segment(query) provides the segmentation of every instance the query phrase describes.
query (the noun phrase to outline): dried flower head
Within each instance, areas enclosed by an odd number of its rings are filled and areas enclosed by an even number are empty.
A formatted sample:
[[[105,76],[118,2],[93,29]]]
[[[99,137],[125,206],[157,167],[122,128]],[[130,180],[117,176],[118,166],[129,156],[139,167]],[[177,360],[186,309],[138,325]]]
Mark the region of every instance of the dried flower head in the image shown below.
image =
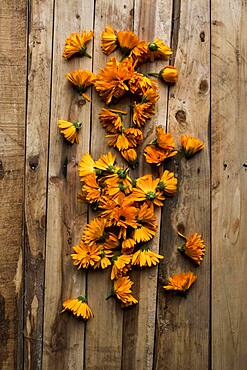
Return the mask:
[[[76,143],[78,144],[79,142],[78,132],[81,127],[81,122],[77,121],[71,122],[64,120],[58,120],[58,126],[62,135],[63,135],[66,140],[73,144]]]
[[[197,279],[197,276],[191,272],[183,273],[184,272],[170,276],[168,280],[168,285],[163,286],[164,289],[167,290],[171,290],[183,292],[186,292]]]
[[[74,316],[78,317],[82,317],[85,321],[94,316],[93,315],[92,311],[90,308],[87,303],[87,298],[84,296],[79,296],[78,298],[65,300],[63,303],[63,308],[62,312],[66,311],[67,310],[72,312]]]
[[[64,50],[63,57],[67,59],[71,58],[74,54],[79,54],[83,56],[91,57],[87,52],[87,47],[86,45],[88,41],[92,39],[93,35],[92,31],[87,32],[85,31],[81,33],[72,33],[66,40]]]

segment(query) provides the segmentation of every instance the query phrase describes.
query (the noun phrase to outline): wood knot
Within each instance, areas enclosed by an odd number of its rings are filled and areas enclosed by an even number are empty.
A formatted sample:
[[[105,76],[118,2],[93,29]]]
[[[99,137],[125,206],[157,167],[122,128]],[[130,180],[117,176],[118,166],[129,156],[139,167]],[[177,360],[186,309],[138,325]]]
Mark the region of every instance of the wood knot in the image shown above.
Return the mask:
[[[0,179],[3,179],[5,174],[4,171],[3,165],[1,159],[0,162]]]
[[[39,161],[39,155],[38,155],[31,157],[29,160],[29,166],[32,171],[36,171],[38,169]]]
[[[200,34],[200,38],[201,42],[205,42],[205,33],[203,30]]]
[[[184,110],[178,110],[175,115],[176,120],[180,123],[185,122],[186,122],[186,114]]]
[[[208,90],[208,81],[206,80],[201,80],[199,87],[199,92],[205,94]]]
[[[80,19],[80,15],[78,14],[76,14],[76,18],[79,19]]]

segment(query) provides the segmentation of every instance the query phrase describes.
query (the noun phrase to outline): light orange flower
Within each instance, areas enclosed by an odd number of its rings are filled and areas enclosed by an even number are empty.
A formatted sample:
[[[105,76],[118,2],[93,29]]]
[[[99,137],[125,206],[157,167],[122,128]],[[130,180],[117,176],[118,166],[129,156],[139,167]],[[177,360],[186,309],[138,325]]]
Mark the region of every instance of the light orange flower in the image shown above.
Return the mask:
[[[149,53],[148,44],[146,41],[141,41],[132,49],[130,53],[130,57],[136,64],[140,65],[148,61],[150,52]]]
[[[131,149],[125,149],[120,151],[120,153],[125,160],[130,163],[130,164],[135,162],[137,158],[137,151],[133,148],[129,148]]]
[[[173,84],[177,82],[178,78],[178,72],[175,66],[168,65],[160,71],[159,75],[160,79],[169,84]]]
[[[84,296],[79,296],[78,298],[65,300],[63,303],[63,308],[62,312],[68,310],[72,312],[74,316],[78,317],[82,317],[84,320],[88,320],[89,318],[93,317],[93,313],[87,303],[87,298]]]
[[[84,178],[87,176],[91,174],[95,174],[95,163],[93,159],[89,153],[87,153],[83,155],[78,165],[78,173],[81,181],[84,181]]]
[[[66,39],[63,56],[64,58],[68,59],[74,55],[75,54],[81,54],[82,56],[86,56],[91,58],[92,57],[88,55],[86,43],[90,40],[91,40],[93,36],[93,32],[91,31],[87,32],[85,31],[81,33],[73,33]]]
[[[95,244],[90,245],[86,244],[82,241],[80,241],[79,245],[74,246],[73,249],[75,253],[71,254],[72,259],[73,261],[73,265],[78,266],[78,269],[83,268],[93,267],[100,259],[100,248]]]
[[[184,240],[185,238],[185,244],[179,248],[178,249],[178,250],[186,255],[199,265],[202,261],[204,257],[205,253],[205,246],[204,241],[201,236],[200,234],[196,233],[193,234],[188,237],[186,237],[182,234],[178,232],[178,236],[179,234]]]
[[[95,80],[95,75],[91,72],[87,70],[77,70],[66,74],[66,78],[71,82],[79,94],[81,94],[86,100],[90,101],[90,98],[86,93],[87,88],[93,84]]]
[[[124,129],[122,119],[122,115],[126,115],[127,113],[126,111],[111,109],[109,109],[103,108],[100,113],[99,115],[99,119],[101,123],[103,128],[105,129],[108,134],[114,134],[118,132],[120,132]]]
[[[148,44],[149,55],[149,59],[152,61],[159,59],[168,59],[172,54],[172,50],[161,40],[157,38],[153,41],[153,42]]]
[[[166,169],[163,173],[157,186],[157,189],[169,195],[173,195],[176,193],[177,189],[177,179],[174,174],[174,173],[167,170]]]
[[[129,31],[121,31],[117,33],[118,43],[121,50],[124,54],[125,55],[129,55],[130,51],[139,43],[139,39],[137,35],[133,32]]]
[[[136,201],[149,201],[153,203],[158,206],[163,206],[163,201],[165,198],[162,194],[157,188],[157,186],[160,180],[159,178],[155,179],[153,179],[152,175],[148,174],[141,177],[136,180],[136,186],[137,187],[133,188],[133,191],[131,195],[132,199]]]
[[[104,54],[109,55],[116,49],[118,45],[117,40],[117,35],[116,33],[111,26],[107,26],[101,35],[101,48]]]
[[[113,233],[109,231],[106,229],[107,225],[107,220],[103,218],[95,218],[88,224],[87,224],[83,232],[82,239],[86,244],[92,245],[96,245],[102,249],[113,249],[118,247],[119,243],[117,236]]]
[[[171,152],[171,155],[172,153],[174,155],[178,153],[175,150],[175,144],[174,139],[171,133],[166,133],[162,127],[157,127],[156,129],[157,141],[157,145],[161,148]],[[175,154],[173,153],[176,152]]]
[[[151,207],[146,203],[145,203],[141,205],[137,215],[137,227],[133,232],[132,238],[138,243],[142,242],[146,242],[153,238],[157,229],[158,225],[157,224],[157,220],[152,207]]]
[[[77,121],[73,122],[71,122],[64,120],[58,120],[58,126],[62,135],[63,135],[66,140],[73,144],[76,143],[78,144],[79,142],[78,132],[81,127],[81,123]]]
[[[137,72],[135,72],[133,76],[129,81],[129,85],[130,91],[134,94],[142,96],[145,92],[149,89],[157,90],[157,85],[155,81],[146,76],[141,73]]]
[[[146,246],[142,246],[138,251],[133,254],[132,259],[132,265],[137,265],[141,267],[152,267],[153,265],[156,266],[160,261],[160,260],[164,258],[163,256],[153,251],[148,247]]]
[[[130,305],[138,303],[138,301],[133,297],[132,293],[132,289],[133,283],[128,276],[123,276],[114,281],[114,284],[113,293],[122,303],[126,305]]]
[[[183,273],[184,272],[170,276],[168,280],[168,285],[163,286],[164,289],[167,290],[171,290],[183,292],[187,291],[191,286],[197,279],[197,276],[191,272]]]
[[[200,140],[197,138],[190,136],[186,135],[182,135],[181,138],[181,142],[184,153],[186,158],[190,158],[200,151],[204,148],[204,143]]]
[[[82,187],[82,195],[84,199],[90,203],[96,202],[97,201],[101,198],[102,194],[102,190],[103,190],[100,186],[97,181],[97,178],[95,173],[93,173],[88,175],[83,179],[84,183]]]
[[[126,254],[120,254],[122,255],[114,256],[112,260],[113,262],[113,264],[111,274],[111,280],[117,279],[126,274],[129,270],[131,266],[132,255]]]
[[[159,148],[155,145],[149,144],[151,145],[147,145],[144,149],[144,155],[147,163],[154,164],[155,164],[158,166],[160,166],[163,161],[167,158],[167,152],[164,150]]]
[[[137,103],[135,102],[133,106],[133,124],[136,126],[140,128],[144,126],[145,126],[146,122],[151,119],[155,112],[154,107],[154,105],[149,103]]]

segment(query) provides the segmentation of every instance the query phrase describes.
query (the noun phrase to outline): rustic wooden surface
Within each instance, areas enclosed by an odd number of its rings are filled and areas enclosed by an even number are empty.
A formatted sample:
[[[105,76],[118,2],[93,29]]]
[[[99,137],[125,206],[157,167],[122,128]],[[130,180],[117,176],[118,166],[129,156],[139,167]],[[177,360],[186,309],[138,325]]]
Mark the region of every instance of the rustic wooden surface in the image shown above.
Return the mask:
[[[18,369],[163,370],[242,370],[246,369],[247,296],[245,273],[247,258],[244,235],[246,225],[247,161],[246,141],[247,35],[246,23],[247,5],[245,1],[173,0],[76,0],[66,1],[44,0],[2,0],[0,10],[0,54],[1,68],[0,105],[0,193],[1,205],[0,228],[0,369],[7,370]],[[178,194],[167,202],[160,218],[160,230],[155,239],[155,248],[167,257],[158,268],[135,274],[135,291],[140,300],[140,304],[123,312],[114,301],[104,300],[111,288],[108,273],[82,273],[72,267],[70,256],[71,248],[79,239],[82,227],[92,216],[85,205],[77,202],[76,195],[80,187],[77,172],[77,165],[82,154],[89,150],[96,156],[108,150],[97,116],[101,106],[97,95],[92,90],[92,103],[84,104],[65,79],[65,73],[79,67],[95,71],[102,67],[107,59],[100,51],[99,34],[107,23],[119,29],[133,29],[143,38],[152,39],[155,35],[164,38],[174,49],[172,61],[179,68],[180,78],[175,87],[160,86],[161,97],[157,105],[157,112],[147,131],[147,142],[154,134],[153,126],[160,123],[178,139],[181,134],[190,133],[203,139],[206,144],[205,150],[189,162],[179,158],[171,162],[171,168],[180,178]],[[177,253],[178,239],[176,235],[177,229],[187,234],[197,231],[202,233],[207,245],[206,256],[201,268],[195,268]],[[61,56],[65,39],[72,31],[95,30],[96,39],[88,45],[93,59],[77,58],[67,62]],[[200,277],[186,299],[164,294],[162,287],[168,275],[183,270],[194,270]],[[86,325],[60,313],[62,300],[86,292],[95,315]],[[68,146],[58,133],[56,123],[59,118],[80,119],[83,123],[79,146]],[[136,175],[149,168],[141,161]],[[159,70],[162,64],[158,63],[147,68]]]

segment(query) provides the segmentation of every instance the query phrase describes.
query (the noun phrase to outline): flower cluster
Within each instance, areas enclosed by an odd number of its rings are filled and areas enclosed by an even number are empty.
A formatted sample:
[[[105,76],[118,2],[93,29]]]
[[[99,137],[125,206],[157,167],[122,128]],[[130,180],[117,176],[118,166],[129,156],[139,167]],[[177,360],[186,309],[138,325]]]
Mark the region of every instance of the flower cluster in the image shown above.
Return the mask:
[[[199,139],[186,135],[181,136],[181,149],[177,148],[172,134],[157,125],[155,139],[144,148],[143,154],[147,163],[159,166],[159,177],[147,174],[135,179],[130,176],[128,167],[116,165],[116,155],[109,152],[95,159],[88,153],[83,155],[78,165],[78,172],[81,184],[81,190],[78,195],[78,200],[85,202],[96,212],[95,216],[84,228],[78,245],[74,246],[71,256],[73,264],[79,269],[111,269],[112,291],[108,298],[114,297],[121,302],[121,306],[126,307],[139,302],[134,296],[132,288],[134,284],[129,275],[132,269],[156,266],[164,257],[152,248],[151,243],[158,229],[158,221],[154,209],[164,206],[166,198],[174,195],[177,190],[178,180],[173,172],[162,168],[166,160],[182,152],[187,159],[205,147]],[[159,37],[149,41],[140,40],[135,33],[128,31],[116,31],[109,25],[101,34],[101,49],[108,56],[118,48],[124,57],[119,62],[114,56],[108,60],[104,68],[96,74],[86,70],[75,70],[65,75],[68,81],[79,95],[86,101],[91,101],[87,91],[92,85],[105,104],[99,113],[99,121],[106,133],[106,137],[109,147],[116,149],[130,166],[137,161],[138,148],[144,139],[144,128],[155,113],[155,106],[159,98],[157,82],[150,75],[168,84],[175,84],[179,78],[176,67],[167,64],[159,73],[144,74],[139,70],[142,64],[156,60],[167,60],[173,52]],[[91,57],[87,52],[87,43],[93,38],[93,31],[78,33],[73,33],[66,40],[63,57],[68,59],[75,55]],[[200,235],[196,233],[187,238],[180,233],[178,234],[186,241],[178,250],[199,265],[204,257],[205,245]],[[76,316],[86,320],[93,316],[85,295],[77,298],[68,300],[63,303],[63,311],[69,310]],[[163,289],[186,292],[198,277],[191,272],[171,276]],[[79,142],[78,133],[82,123],[78,121],[72,122],[62,119],[57,122],[61,133],[70,144]],[[125,96],[129,97],[130,109],[124,110],[112,106]]]

